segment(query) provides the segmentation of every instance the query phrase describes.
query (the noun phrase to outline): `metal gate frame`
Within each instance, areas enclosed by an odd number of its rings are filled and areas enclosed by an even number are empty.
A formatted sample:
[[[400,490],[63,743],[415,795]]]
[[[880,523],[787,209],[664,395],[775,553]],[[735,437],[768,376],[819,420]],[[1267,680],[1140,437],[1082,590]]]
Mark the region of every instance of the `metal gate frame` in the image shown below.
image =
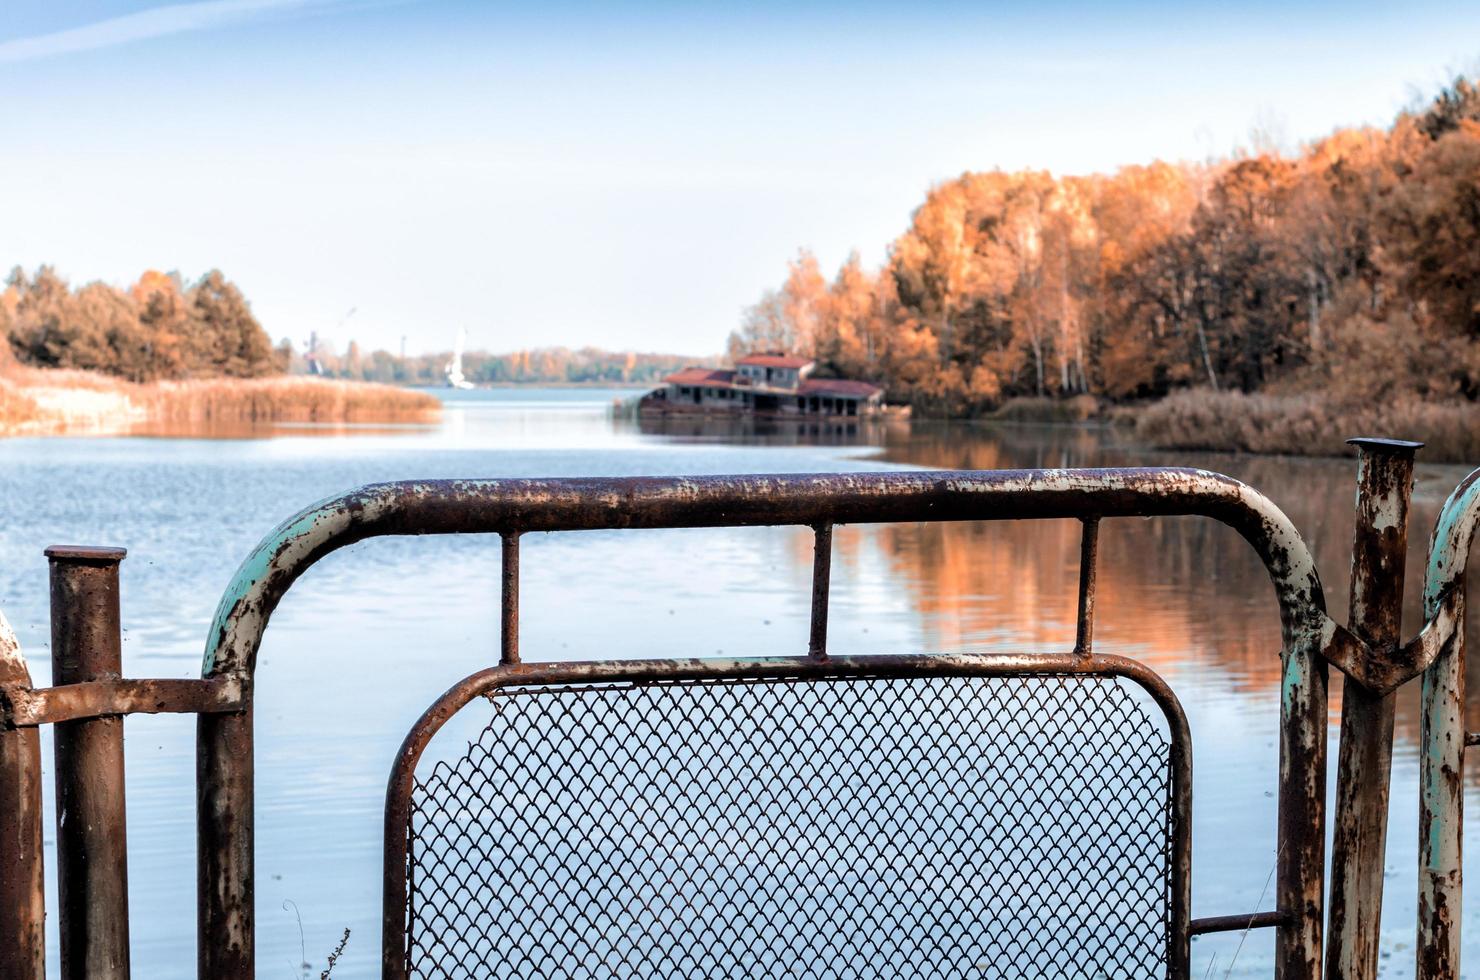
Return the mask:
[[[382,976],[387,980],[407,980],[410,974],[407,910],[411,891],[408,871],[409,837],[417,763],[433,737],[464,705],[508,687],[670,684],[674,683],[798,681],[905,678],[1103,677],[1128,680],[1151,697],[1167,724],[1169,776],[1168,929],[1165,956],[1168,977],[1188,976],[1191,935],[1277,924],[1277,917],[1268,913],[1193,921],[1190,916],[1192,752],[1187,719],[1175,695],[1160,676],[1136,660],[1093,654],[1086,646],[1061,654],[930,655],[831,657],[821,648],[802,658],[714,658],[548,663],[507,662],[469,676],[438,698],[412,727],[395,759],[387,790],[382,918]],[[1078,635],[1086,641],[1090,623],[1082,604]]]
[[[216,611],[200,680],[124,678],[119,657],[117,575],[123,549],[64,547],[50,549],[54,687],[34,688],[17,646],[0,635],[0,811],[15,815],[0,832],[0,973],[26,980],[43,977],[39,725],[56,723],[73,748],[56,773],[58,793],[100,817],[58,837],[59,876],[67,890],[61,924],[63,976],[128,977],[126,858],[123,837],[121,716],[141,712],[192,712],[197,722],[198,975],[213,980],[248,980],[255,968],[252,682],[263,633],[279,600],[318,558],[350,543],[383,535],[495,533],[503,539],[501,670],[517,668],[519,536],[534,531],[783,525],[813,527],[816,535],[809,656],[801,670],[832,663],[825,655],[832,526],[842,523],[1042,519],[1077,519],[1084,523],[1076,652],[1057,656],[1091,658],[1097,530],[1103,517],[1203,516],[1231,526],[1252,545],[1270,576],[1279,606],[1282,640],[1276,911],[1191,921],[1188,933],[1277,926],[1276,977],[1309,980],[1320,975],[1323,944],[1328,978],[1367,978],[1374,973],[1387,795],[1386,774],[1392,746],[1391,692],[1436,662],[1452,672],[1459,657],[1453,638],[1464,597],[1451,587],[1454,557],[1430,568],[1431,620],[1408,645],[1396,638],[1414,443],[1356,439],[1360,458],[1351,630],[1329,618],[1312,556],[1289,520],[1262,494],[1231,478],[1200,470],[1162,468],[607,479],[430,481],[373,485],[311,506],[272,531],[239,568]],[[1328,662],[1346,674],[1329,929],[1323,924]],[[1473,535],[1479,492],[1473,478],[1446,510],[1445,541]],[[1431,866],[1442,870],[1458,860],[1454,808],[1436,804]],[[1435,670],[1429,703],[1452,714],[1431,728],[1463,743],[1453,684]],[[1425,793],[1455,770],[1436,763]],[[1457,870],[1452,892],[1434,891],[1458,902]]]
[[[1106,469],[672,478],[441,481],[374,485],[311,507],[278,527],[246,560],[222,599],[209,639],[203,675],[212,679],[234,678],[248,695],[246,711],[201,716],[198,723],[199,967],[201,977],[247,980],[253,971],[252,758],[250,682],[262,636],[273,609],[298,577],[318,559],[344,545],[383,534],[498,533],[503,545],[501,662],[518,661],[518,578],[520,534],[539,531],[781,525],[811,526],[817,535],[810,648],[814,655],[824,652],[832,525],[839,524],[964,520],[1079,519],[1084,522],[1080,599],[1080,639],[1089,651],[1098,522],[1104,517],[1203,515],[1232,527],[1252,545],[1271,576],[1280,610],[1283,644],[1276,912],[1257,916],[1254,926],[1278,926],[1278,977],[1318,977],[1322,948],[1328,657],[1350,670],[1363,670],[1363,645],[1327,616],[1313,557],[1288,518],[1263,495],[1230,477],[1191,469]],[[1197,931],[1245,928],[1251,921],[1247,915],[1205,921]]]

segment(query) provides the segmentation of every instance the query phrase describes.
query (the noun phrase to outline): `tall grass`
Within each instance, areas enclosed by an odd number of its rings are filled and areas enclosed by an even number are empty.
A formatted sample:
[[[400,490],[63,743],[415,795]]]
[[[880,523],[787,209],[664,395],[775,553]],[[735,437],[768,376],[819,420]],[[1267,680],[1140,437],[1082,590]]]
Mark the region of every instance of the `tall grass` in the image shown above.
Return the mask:
[[[440,410],[440,401],[431,394],[386,385],[315,378],[224,379],[184,382],[162,382],[141,387],[139,395],[151,420],[171,422],[378,422],[432,421]]]
[[[1345,455],[1351,452],[1344,439],[1359,435],[1412,439],[1426,443],[1422,458],[1430,462],[1480,463],[1480,405],[1467,402],[1434,403],[1410,399],[1387,402],[1349,403],[1314,393],[1294,395],[1250,394],[1194,389],[1173,394],[1135,414],[1135,432],[1140,439],[1157,448],[1226,451],[1291,455]]]
[[[215,379],[137,384],[90,372],[27,367],[11,363],[0,363],[0,435],[22,432],[93,431],[124,431],[139,424],[164,423],[173,425],[252,424],[279,422],[420,422],[434,420],[440,411],[440,401],[430,394],[385,385],[314,378]]]

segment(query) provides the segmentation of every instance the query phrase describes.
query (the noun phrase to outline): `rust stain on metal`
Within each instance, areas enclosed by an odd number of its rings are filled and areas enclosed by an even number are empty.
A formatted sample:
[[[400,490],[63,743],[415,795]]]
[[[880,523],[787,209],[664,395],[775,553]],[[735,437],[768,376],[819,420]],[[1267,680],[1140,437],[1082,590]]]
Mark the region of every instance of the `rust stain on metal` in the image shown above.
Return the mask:
[[[827,658],[827,635],[829,608],[831,559],[833,528],[832,524],[820,524],[814,530],[814,554],[808,655],[818,659]]]
[[[1395,704],[1393,693],[1379,693],[1349,677],[1344,684],[1326,957],[1326,980],[1375,980],[1378,968],[1382,894]],[[1402,600],[1414,458],[1421,444],[1389,440],[1351,439],[1360,452],[1351,580],[1351,631],[1366,646],[1369,667],[1374,659],[1400,669]]]
[[[223,677],[210,679],[113,679],[79,682],[39,689],[16,685],[0,688],[0,696],[6,705],[4,727],[9,728],[49,724],[93,718],[141,713],[214,713],[240,710],[244,704],[240,681],[236,678]]]
[[[69,980],[126,980],[130,975],[128,909],[126,822],[122,717],[116,714],[61,722],[55,727],[56,837],[59,923],[60,975]],[[46,549],[50,567],[53,682],[58,686],[117,681],[121,670],[119,566],[124,550],[69,546]]]
[[[1288,922],[1288,918],[1284,913],[1277,911],[1255,912],[1257,913],[1206,917],[1195,919],[1190,923],[1190,932],[1192,936],[1235,931],[1244,931],[1258,928],[1279,927],[1283,926]]]
[[[1075,653],[1087,656],[1092,650],[1098,550],[1098,535],[1100,519],[1096,516],[1083,519],[1082,524],[1076,627]]]
[[[519,663],[519,600],[520,594],[519,565],[519,535],[513,531],[502,534],[500,662],[506,664]]]

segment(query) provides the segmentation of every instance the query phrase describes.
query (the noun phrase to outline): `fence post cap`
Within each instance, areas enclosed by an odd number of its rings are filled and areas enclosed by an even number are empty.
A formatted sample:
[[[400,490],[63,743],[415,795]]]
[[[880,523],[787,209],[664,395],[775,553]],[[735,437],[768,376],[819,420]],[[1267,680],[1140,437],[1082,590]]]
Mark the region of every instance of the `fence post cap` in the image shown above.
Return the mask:
[[[45,556],[52,561],[63,561],[108,564],[120,562],[127,556],[127,550],[123,547],[79,545],[53,545],[44,549]]]
[[[1425,445],[1421,442],[1375,437],[1355,437],[1346,439],[1346,443],[1368,451],[1392,453],[1415,453]]]

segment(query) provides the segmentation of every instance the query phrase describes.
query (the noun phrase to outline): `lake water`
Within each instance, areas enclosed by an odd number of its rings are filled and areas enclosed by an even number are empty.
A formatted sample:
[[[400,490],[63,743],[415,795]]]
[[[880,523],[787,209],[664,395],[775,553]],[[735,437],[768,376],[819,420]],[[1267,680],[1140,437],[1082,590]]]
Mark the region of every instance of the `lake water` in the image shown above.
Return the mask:
[[[127,546],[122,573],[125,672],[135,676],[197,677],[207,624],[236,564],[269,529],[302,506],[368,482],[414,478],[654,475],[1110,465],[1196,465],[1228,473],[1259,487],[1289,514],[1316,552],[1335,617],[1344,620],[1355,464],[1343,459],[1274,459],[1141,451],[1111,430],[926,424],[803,430],[681,423],[653,427],[611,417],[610,404],[630,391],[510,389],[446,394],[447,412],[437,427],[287,427],[208,440],[171,433],[113,438],[16,439],[0,442],[0,606],[16,628],[38,684],[49,680],[46,545],[65,542]],[[419,713],[454,681],[497,660],[499,553],[496,537],[379,539],[332,554],[305,576],[277,610],[262,650],[257,685],[259,977],[301,976],[305,953],[315,978],[346,927],[352,934],[334,978],[377,977],[382,804],[386,777],[396,746]],[[1190,720],[1194,749],[1194,916],[1271,909],[1275,822],[1278,622],[1271,587],[1252,551],[1233,532],[1201,519],[1109,520],[1102,530],[1096,648],[1145,660],[1177,690]],[[529,535],[523,543],[522,654],[528,660],[805,653],[812,537],[805,529],[755,529]],[[830,649],[837,653],[1069,649],[1073,644],[1078,538],[1077,522],[841,527],[835,537]],[[139,716],[127,722],[130,875],[134,976],[194,977],[193,719]],[[1415,691],[1405,689],[1399,711],[1384,927],[1384,977],[1412,976],[1416,836]],[[1238,936],[1195,941],[1193,976],[1269,976],[1272,945],[1267,931],[1252,933],[1234,958]],[[1413,631],[1422,548],[1440,503],[1464,470],[1421,465],[1415,495],[1408,624]],[[1470,903],[1465,956],[1480,957],[1480,903]]]

